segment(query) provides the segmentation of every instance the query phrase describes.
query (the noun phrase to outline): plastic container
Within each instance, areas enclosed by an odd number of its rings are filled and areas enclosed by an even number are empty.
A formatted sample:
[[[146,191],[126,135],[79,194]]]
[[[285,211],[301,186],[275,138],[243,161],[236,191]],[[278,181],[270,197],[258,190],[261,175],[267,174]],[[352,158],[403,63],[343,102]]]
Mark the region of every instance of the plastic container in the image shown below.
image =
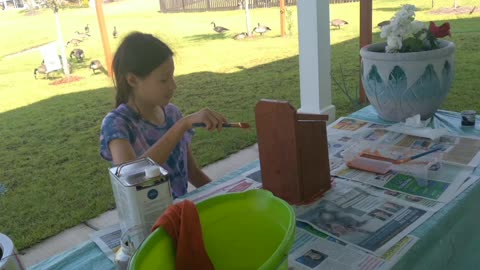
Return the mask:
[[[362,144],[355,144],[348,148],[343,153],[343,158],[346,163],[351,162],[357,159],[365,159],[361,157],[361,153],[376,153],[381,156],[395,160],[399,160],[422,153],[429,150],[423,149],[414,149],[406,147],[376,143],[370,143],[362,142]],[[373,167],[377,165],[380,168],[384,168],[386,164],[391,164],[390,169],[402,173],[422,178],[429,178],[432,171],[430,168],[435,165],[440,166],[443,155],[443,151],[438,151],[408,162],[401,164],[394,164],[390,162],[375,160],[367,158],[370,161],[368,165]]]
[[[291,206],[284,201],[274,196],[268,190],[252,190],[242,193],[225,194],[205,200],[197,205],[202,226],[203,236],[207,252],[216,270],[275,269],[288,269],[288,254],[294,241],[295,223],[295,214]],[[172,240],[164,230],[159,228],[147,238],[134,255],[130,263],[130,270],[142,270],[159,269],[166,270],[175,269],[175,251]]]

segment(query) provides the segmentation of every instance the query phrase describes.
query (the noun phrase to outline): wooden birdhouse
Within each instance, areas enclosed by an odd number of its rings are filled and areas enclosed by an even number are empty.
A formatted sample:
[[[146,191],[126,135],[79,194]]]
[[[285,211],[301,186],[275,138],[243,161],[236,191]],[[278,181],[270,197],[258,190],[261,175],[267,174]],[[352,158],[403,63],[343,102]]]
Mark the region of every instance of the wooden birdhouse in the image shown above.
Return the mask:
[[[292,204],[307,204],[319,197],[331,187],[326,126],[328,115],[305,114],[299,113],[287,101],[262,100],[257,103],[255,111],[258,143],[263,188],[269,190],[275,195]]]

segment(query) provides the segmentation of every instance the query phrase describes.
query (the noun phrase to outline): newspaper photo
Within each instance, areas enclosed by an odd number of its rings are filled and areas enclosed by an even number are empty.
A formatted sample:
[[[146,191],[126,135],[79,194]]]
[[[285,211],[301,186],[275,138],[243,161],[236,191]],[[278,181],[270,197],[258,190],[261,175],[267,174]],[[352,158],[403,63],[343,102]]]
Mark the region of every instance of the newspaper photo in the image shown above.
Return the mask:
[[[433,214],[433,212],[421,209],[382,197],[372,195],[358,187],[349,185],[348,182],[336,181],[331,189],[318,201],[310,205],[296,208],[297,220],[304,222],[323,232],[341,240],[355,245],[361,249],[379,256],[383,254],[397,242],[421,224]]]

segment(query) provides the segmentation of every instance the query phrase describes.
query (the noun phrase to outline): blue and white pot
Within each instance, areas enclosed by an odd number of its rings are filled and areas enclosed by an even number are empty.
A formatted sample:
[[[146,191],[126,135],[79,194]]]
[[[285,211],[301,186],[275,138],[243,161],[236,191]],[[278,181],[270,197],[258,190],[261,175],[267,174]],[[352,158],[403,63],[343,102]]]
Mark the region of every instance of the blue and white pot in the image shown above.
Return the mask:
[[[360,51],[361,59],[361,79],[367,97],[382,119],[389,121],[401,121],[416,114],[420,114],[422,119],[426,119],[432,116],[442,104],[448,93],[454,77],[454,55],[455,47],[454,43],[440,39],[439,49],[428,51],[405,53],[384,53],[385,43],[378,43],[365,46]]]

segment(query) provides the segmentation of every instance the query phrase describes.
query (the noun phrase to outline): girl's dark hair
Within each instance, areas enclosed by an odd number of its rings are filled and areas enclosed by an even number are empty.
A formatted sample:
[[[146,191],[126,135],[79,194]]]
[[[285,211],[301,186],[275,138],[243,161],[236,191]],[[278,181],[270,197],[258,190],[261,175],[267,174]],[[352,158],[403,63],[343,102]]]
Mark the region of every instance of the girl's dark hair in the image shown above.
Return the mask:
[[[116,107],[123,103],[127,102],[132,92],[132,88],[127,81],[127,74],[132,73],[137,76],[144,78],[173,55],[173,51],[163,42],[152,35],[139,32],[133,32],[126,36],[118,48],[114,56],[112,65],[114,74],[114,82],[116,89]]]

